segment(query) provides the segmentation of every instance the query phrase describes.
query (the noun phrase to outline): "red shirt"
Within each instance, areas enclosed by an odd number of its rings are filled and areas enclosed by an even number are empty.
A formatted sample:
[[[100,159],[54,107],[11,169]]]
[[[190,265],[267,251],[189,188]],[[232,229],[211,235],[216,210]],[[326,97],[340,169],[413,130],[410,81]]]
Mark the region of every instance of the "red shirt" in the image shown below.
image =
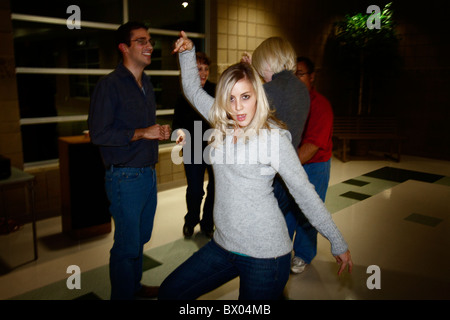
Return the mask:
[[[333,113],[330,102],[323,96],[311,88],[310,95],[310,109],[309,113],[303,134],[302,140],[300,145],[307,143],[311,143],[320,148],[317,152],[307,163],[326,162],[332,157],[332,149]]]

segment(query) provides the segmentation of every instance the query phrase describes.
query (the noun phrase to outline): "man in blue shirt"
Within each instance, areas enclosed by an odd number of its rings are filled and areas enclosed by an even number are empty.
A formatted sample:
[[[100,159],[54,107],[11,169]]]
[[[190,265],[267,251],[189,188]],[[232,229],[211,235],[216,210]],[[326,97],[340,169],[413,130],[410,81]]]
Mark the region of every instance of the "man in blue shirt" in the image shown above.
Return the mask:
[[[154,90],[149,78],[144,72],[144,68],[150,64],[153,50],[152,42],[146,25],[130,21],[117,29],[117,44],[123,59],[114,71],[100,80],[92,94],[88,123],[92,143],[99,146],[106,170],[105,179],[106,192],[110,203],[110,211],[115,224],[114,244],[110,253],[111,299],[132,299],[137,296],[146,297],[157,297],[158,287],[141,286],[143,246],[150,240],[157,201],[157,195],[155,165],[158,160],[158,140],[170,139],[170,127],[156,124],[156,106]]]

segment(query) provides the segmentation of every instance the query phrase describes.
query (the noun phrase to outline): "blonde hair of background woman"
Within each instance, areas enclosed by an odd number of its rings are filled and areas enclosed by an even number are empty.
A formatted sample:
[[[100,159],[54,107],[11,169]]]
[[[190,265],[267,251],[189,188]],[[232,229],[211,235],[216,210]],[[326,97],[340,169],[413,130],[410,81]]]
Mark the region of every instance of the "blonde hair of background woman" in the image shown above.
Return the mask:
[[[268,68],[275,74],[285,70],[296,72],[296,52],[288,41],[280,37],[272,37],[263,41],[255,50],[252,55],[252,65],[263,78],[264,76],[264,70]]]

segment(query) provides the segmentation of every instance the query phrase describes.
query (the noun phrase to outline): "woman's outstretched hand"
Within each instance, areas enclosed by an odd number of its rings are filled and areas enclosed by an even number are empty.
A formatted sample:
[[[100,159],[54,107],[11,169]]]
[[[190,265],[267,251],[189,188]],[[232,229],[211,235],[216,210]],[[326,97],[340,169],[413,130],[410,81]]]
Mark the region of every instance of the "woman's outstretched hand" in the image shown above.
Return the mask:
[[[172,52],[173,53],[183,53],[181,52],[192,50],[194,46],[193,42],[189,39],[184,31],[181,31],[180,36],[180,38],[175,42],[174,49]]]
[[[348,251],[338,256],[335,256],[336,260],[340,266],[340,268],[338,272],[338,275],[342,275],[341,274],[345,269],[348,265],[348,272],[351,273],[352,271],[353,263],[351,258],[350,251]]]

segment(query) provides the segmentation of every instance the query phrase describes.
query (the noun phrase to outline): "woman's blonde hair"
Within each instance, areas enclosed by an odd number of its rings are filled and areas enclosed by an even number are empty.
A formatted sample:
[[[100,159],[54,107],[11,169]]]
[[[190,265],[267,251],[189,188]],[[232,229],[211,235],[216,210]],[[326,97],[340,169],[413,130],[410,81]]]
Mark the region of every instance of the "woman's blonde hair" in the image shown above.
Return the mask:
[[[261,81],[255,69],[248,63],[241,62],[228,67],[221,75],[216,87],[215,101],[210,112],[210,120],[213,127],[221,134],[225,135],[229,129],[235,129],[239,127],[231,116],[232,112],[230,99],[232,90],[235,84],[242,79],[246,79],[250,81],[256,93],[257,103],[256,111],[254,117],[250,123],[243,131],[252,130],[257,133],[261,129],[270,129],[270,124],[282,125],[273,115],[273,111],[271,110]]]
[[[252,64],[259,74],[264,78],[263,71],[268,68],[275,74],[284,70],[288,70],[294,72],[296,71],[296,52],[288,41],[280,37],[272,37],[263,41],[255,50],[252,55]]]

